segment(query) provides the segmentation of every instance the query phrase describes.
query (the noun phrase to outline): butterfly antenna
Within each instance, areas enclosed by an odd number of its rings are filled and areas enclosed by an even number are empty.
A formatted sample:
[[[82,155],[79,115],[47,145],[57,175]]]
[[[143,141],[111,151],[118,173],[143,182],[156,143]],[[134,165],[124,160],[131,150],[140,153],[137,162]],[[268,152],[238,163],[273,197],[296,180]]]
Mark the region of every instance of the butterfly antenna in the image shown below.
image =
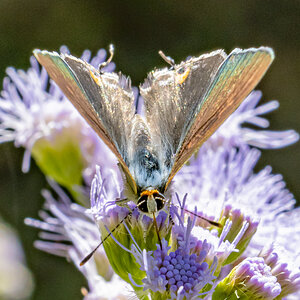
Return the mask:
[[[174,67],[175,66],[175,62],[174,59],[170,58],[172,57],[167,56],[163,53],[164,52],[160,50],[159,52],[158,52],[161,57],[162,57],[164,61],[171,65],[171,67]]]
[[[153,213],[153,218],[154,224],[158,238],[159,243],[162,250],[162,244],[159,232],[157,223],[155,215],[155,213]]]
[[[171,204],[172,206],[177,207],[184,210],[184,211],[189,213],[207,222],[211,225],[219,228],[223,228],[223,225],[218,222],[213,221],[206,218],[195,213],[188,210],[183,207],[180,206],[180,207],[177,206],[172,203]],[[172,215],[169,215],[169,219],[172,223],[173,225],[174,223],[174,222],[171,216]]]
[[[109,46],[109,51],[110,55],[108,59],[106,59],[108,60],[104,62],[99,65],[99,72],[111,62],[114,55],[114,46],[115,45],[111,44]]]
[[[223,225],[219,223],[208,219],[204,217],[194,213],[184,208],[181,208],[185,211],[207,222],[211,225],[216,227],[221,228],[223,227]]]
[[[113,233],[128,217],[132,215],[132,211],[131,211],[118,223],[112,231],[110,231],[108,235],[102,240],[101,241],[92,252],[91,252],[80,262],[80,266],[82,266],[87,262],[90,260],[90,259],[101,245],[110,237]]]

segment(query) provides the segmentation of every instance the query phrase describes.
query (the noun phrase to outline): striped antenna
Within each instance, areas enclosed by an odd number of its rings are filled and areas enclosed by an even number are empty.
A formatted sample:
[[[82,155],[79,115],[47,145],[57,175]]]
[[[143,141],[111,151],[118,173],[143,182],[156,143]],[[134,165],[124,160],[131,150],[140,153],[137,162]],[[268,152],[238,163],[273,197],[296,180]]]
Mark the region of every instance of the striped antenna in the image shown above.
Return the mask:
[[[82,266],[87,262],[90,260],[90,259],[101,245],[110,237],[113,233],[128,217],[132,215],[132,213],[136,207],[126,215],[115,227],[112,231],[110,231],[108,235],[102,240],[101,241],[92,252],[91,252],[80,262],[80,266]]]
[[[196,214],[184,208],[180,208],[187,212],[195,216],[196,217],[201,219],[207,222],[211,225],[216,227],[221,228],[223,227],[223,225],[219,223],[208,219],[202,216]]]
[[[173,206],[181,209],[188,213],[192,214],[194,216],[203,220],[207,222],[211,225],[219,228],[223,228],[223,225],[221,223],[214,221],[208,219],[195,213],[190,211],[186,209],[180,205],[181,206],[177,206],[172,203],[169,204]],[[173,221],[170,213],[169,218],[170,220],[173,225],[174,225],[174,221]],[[165,201],[166,203],[166,200]]]

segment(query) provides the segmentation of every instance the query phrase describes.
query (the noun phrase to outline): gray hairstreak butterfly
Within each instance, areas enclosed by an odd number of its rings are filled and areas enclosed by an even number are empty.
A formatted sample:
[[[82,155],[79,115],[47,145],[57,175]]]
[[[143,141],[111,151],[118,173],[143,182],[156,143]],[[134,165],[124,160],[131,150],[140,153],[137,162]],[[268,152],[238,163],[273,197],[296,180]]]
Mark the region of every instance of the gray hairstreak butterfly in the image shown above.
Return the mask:
[[[103,72],[102,68],[111,61],[113,50],[111,48],[111,57],[97,69],[86,62],[71,55],[45,51],[35,50],[34,54],[38,60],[46,69],[51,77],[58,85],[67,97],[95,131],[117,157],[125,180],[127,197],[124,201],[134,201],[141,212],[151,215],[155,220],[155,214],[164,208],[172,179],[178,171],[189,159],[192,155],[236,109],[249,93],[254,89],[265,73],[274,58],[273,49],[266,47],[245,49],[234,49],[228,56],[223,50],[219,50],[183,61],[179,64],[175,64],[172,58],[165,56],[160,50],[160,54],[170,67],[151,71],[145,81],[140,86],[140,93],[144,99],[145,109],[145,118],[135,112],[134,97],[130,79],[121,74]]]

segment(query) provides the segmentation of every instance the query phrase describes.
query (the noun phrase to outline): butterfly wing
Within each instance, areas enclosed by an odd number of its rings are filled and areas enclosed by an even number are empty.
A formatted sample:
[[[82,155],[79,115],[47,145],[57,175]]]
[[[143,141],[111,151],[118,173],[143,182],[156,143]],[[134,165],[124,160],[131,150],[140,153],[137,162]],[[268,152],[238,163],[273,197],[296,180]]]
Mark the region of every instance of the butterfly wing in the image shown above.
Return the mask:
[[[148,76],[144,83],[140,86],[140,91],[145,103],[145,111],[147,123],[150,128],[151,134],[154,140],[154,144],[160,149],[160,160],[164,164],[163,177],[165,181],[162,185],[165,185],[172,169],[176,153],[183,142],[188,126],[194,117],[194,113],[211,83],[220,65],[226,59],[226,54],[221,50],[185,61],[173,69],[166,69],[152,71]]]
[[[251,48],[246,50],[234,49],[220,67],[214,79],[204,97],[203,100],[195,112],[194,120],[190,125],[186,136],[180,148],[176,154],[176,158],[167,183],[168,185],[176,173],[191,156],[198,147],[209,138],[226,119],[237,109],[240,104],[256,86],[268,69],[274,58],[274,54],[272,49],[266,47],[262,47],[257,49]]]
[[[135,118],[134,99],[133,93],[131,87],[130,79],[120,74],[112,73],[101,73],[89,64],[80,59],[74,57],[70,55],[58,54],[54,52],[35,50],[34,55],[38,60],[46,69],[50,76],[57,84],[75,107],[100,137],[117,157],[129,183],[134,192],[137,190],[135,181],[131,175],[129,170],[130,160],[128,152],[130,141],[132,125]]]
[[[162,70],[152,73],[141,88],[141,92],[145,102],[147,121],[151,131],[156,138],[157,143],[161,143],[165,153],[165,163],[169,171],[166,181],[165,189],[178,171],[191,156],[233,112],[258,83],[270,65],[274,57],[272,49],[265,47],[256,49],[252,48],[245,50],[235,49],[227,57],[223,51],[216,51],[210,54],[194,58],[175,66],[173,70]],[[153,123],[153,117],[155,117],[158,124]]]

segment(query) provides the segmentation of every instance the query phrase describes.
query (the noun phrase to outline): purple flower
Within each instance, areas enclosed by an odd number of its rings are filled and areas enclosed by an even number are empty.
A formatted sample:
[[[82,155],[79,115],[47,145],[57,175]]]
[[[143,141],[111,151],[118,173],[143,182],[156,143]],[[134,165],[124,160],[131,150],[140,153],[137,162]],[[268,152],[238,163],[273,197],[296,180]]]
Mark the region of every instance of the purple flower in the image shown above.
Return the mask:
[[[163,240],[161,246],[157,245],[156,251],[150,251],[142,250],[134,245],[132,247],[132,253],[140,265],[142,270],[146,272],[146,277],[142,280],[144,291],[150,291],[151,294],[161,294],[163,298],[172,299],[197,299],[200,295],[211,294],[214,292],[212,287],[226,260],[233,252],[239,251],[236,247],[248,228],[248,223],[244,224],[231,243],[226,239],[232,226],[232,222],[228,220],[225,225],[219,236],[217,231],[209,230],[201,227],[195,226],[196,216],[193,221],[189,216],[185,225],[185,214],[183,209],[181,216],[176,213],[179,222],[172,229],[172,249],[169,245],[168,241]]]
[[[298,210],[293,210],[295,203],[293,196],[286,188],[281,175],[275,175],[271,173],[272,169],[268,166],[255,174],[253,170],[260,156],[260,151],[256,149],[245,146],[238,148],[232,148],[230,144],[224,144],[216,149],[212,149],[207,143],[200,150],[197,156],[191,159],[190,163],[182,168],[175,178],[174,188],[181,196],[187,189],[189,192],[187,202],[187,208],[192,211],[195,205],[205,207],[205,216],[211,219],[218,219],[225,204],[230,204],[235,209],[239,208],[247,212],[247,214],[260,219],[260,223],[247,251],[261,249],[266,243],[272,243],[274,240],[283,245],[286,244],[279,241],[279,235],[283,235],[282,225],[275,226],[277,219],[285,219],[287,226],[284,230],[298,231],[297,221],[293,224],[285,217],[289,209],[295,216],[299,216]],[[295,241],[299,241],[300,235],[294,235]]]
[[[299,139],[299,134],[293,130],[281,131],[260,130],[256,130],[241,126],[246,123],[262,128],[267,128],[269,125],[269,121],[261,116],[274,110],[279,107],[278,101],[271,101],[260,106],[257,106],[262,96],[261,91],[253,91],[242,103],[239,107],[224,123],[208,141],[207,143],[215,146],[220,145],[225,141],[230,142],[232,146],[238,146],[248,144],[260,148],[268,149],[285,147],[298,141]]]
[[[216,277],[214,273],[217,266],[217,261],[216,257],[211,265],[210,265],[205,261],[207,253],[205,242],[203,249],[197,253],[191,253],[191,250],[187,244],[183,247],[179,246],[177,250],[169,252],[170,248],[166,240],[162,240],[162,246],[158,245],[155,251],[138,250],[133,244],[132,248],[132,252],[140,266],[142,270],[146,272],[146,277],[142,280],[144,291],[154,294],[160,295],[166,299],[184,299],[185,296],[189,299],[197,299],[201,295],[207,294],[210,291],[205,291],[204,288],[213,283],[213,281]]]
[[[249,258],[245,259],[242,263],[237,266],[235,276],[240,279],[241,278],[246,278],[247,282],[243,281],[246,285],[249,290],[253,289],[255,294],[265,298],[274,298],[281,293],[281,287],[274,276],[271,273],[271,268],[265,264],[264,259],[257,257]]]
[[[143,280],[144,286],[144,290],[150,289],[153,293],[158,291],[166,297],[169,296],[173,299],[184,299],[184,297],[188,297],[188,299],[196,299],[201,295],[207,292],[199,292],[208,284],[212,284],[214,279],[217,278],[213,275],[216,262],[210,267],[204,260],[206,256],[206,250],[201,251],[201,255],[191,254],[190,255],[180,248],[173,252],[168,252],[169,248],[165,240],[163,240],[163,245],[162,250],[159,245],[158,245],[156,250],[152,253],[143,252],[144,256],[144,259],[142,263],[142,270],[146,271],[147,276]]]
[[[291,260],[289,253],[283,248],[275,244],[270,244],[272,245],[267,246],[260,252],[259,256],[262,257],[271,270],[272,275],[276,277],[278,282],[281,286],[282,291],[280,295],[282,297],[288,296],[286,299],[292,299],[296,292],[299,297],[300,293],[300,273],[299,264],[295,264],[295,262]],[[299,256],[297,258],[299,261]],[[288,295],[293,294],[290,296]]]
[[[114,156],[81,117],[54,83],[48,77],[44,69],[40,69],[36,60],[31,58],[32,67],[26,72],[8,69],[0,99],[0,142],[14,141],[15,145],[25,147],[23,170],[28,171],[31,154],[46,175],[51,177],[70,192],[73,199],[69,199],[56,183],[50,181],[56,196],[44,190],[45,206],[40,215],[41,221],[26,218],[26,224],[42,229],[40,239],[35,244],[39,249],[68,258],[77,266],[87,279],[89,290],[82,290],[86,299],[115,299],[135,293],[139,298],[146,297],[153,299],[196,299],[200,297],[208,299],[226,299],[220,293],[240,295],[241,290],[249,299],[284,297],[299,293],[299,256],[298,245],[300,241],[299,210],[294,208],[295,202],[293,196],[286,188],[281,175],[274,175],[269,165],[257,173],[253,171],[261,152],[251,146],[262,148],[280,148],[296,142],[300,136],[293,130],[278,132],[250,129],[243,126],[245,122],[266,129],[270,123],[262,116],[278,107],[277,100],[257,107],[261,94],[257,91],[251,93],[237,110],[202,147],[198,153],[176,176],[170,190],[172,205],[156,215],[156,226],[153,219],[140,213],[134,202],[122,202],[124,185]],[[82,58],[97,67],[105,58],[106,52],[101,49],[93,60],[89,51],[83,53]],[[82,197],[90,185],[91,209],[86,209],[72,200],[79,200],[78,191]],[[83,267],[79,267],[80,261],[96,247],[102,240],[103,244]],[[285,255],[272,246],[260,252],[264,245],[275,242],[284,248]],[[220,223],[223,227],[213,226],[201,217]],[[140,96],[137,111],[143,113],[142,100]],[[61,162],[56,170],[52,161]],[[296,267],[292,268],[287,258],[293,261]],[[51,156],[47,156],[45,149],[51,149]],[[67,48],[62,47],[61,52],[68,52]],[[74,182],[67,181],[78,176]],[[231,290],[227,290],[229,282]]]
[[[212,298],[213,300],[230,298],[237,299],[241,298],[244,299],[273,299],[280,295],[281,291],[281,287],[276,278],[271,272],[271,268],[267,265],[262,257],[254,257],[252,258],[248,258],[244,260],[230,272],[230,274],[218,284]]]
[[[99,231],[91,215],[87,213],[85,208],[77,204],[71,202],[67,195],[61,190],[57,184],[50,182],[58,197],[57,201],[48,190],[43,190],[43,195],[46,200],[44,210],[40,212],[41,221],[29,218],[24,221],[28,225],[41,229],[40,240],[35,242],[35,247],[46,252],[66,258],[73,263],[86,278],[88,285],[88,291],[84,289],[85,299],[88,300],[99,299],[100,296],[106,299],[120,299],[126,295],[134,294],[132,289],[114,273],[102,247],[98,250],[91,260],[81,267],[79,265],[83,257],[94,249],[100,240]]]

